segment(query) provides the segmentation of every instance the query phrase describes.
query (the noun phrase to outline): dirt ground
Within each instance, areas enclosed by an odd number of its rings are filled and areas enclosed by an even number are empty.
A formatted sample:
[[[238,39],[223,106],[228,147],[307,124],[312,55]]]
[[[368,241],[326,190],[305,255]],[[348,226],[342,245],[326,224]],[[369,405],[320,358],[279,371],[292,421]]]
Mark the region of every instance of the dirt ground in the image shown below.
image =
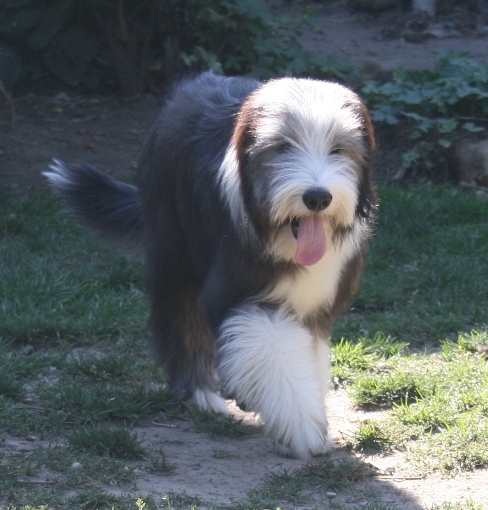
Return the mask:
[[[215,438],[193,431],[190,423],[174,422],[157,427],[149,426],[136,429],[140,438],[148,441],[153,446],[160,445],[168,460],[175,464],[176,471],[170,475],[142,475],[137,483],[138,491],[154,495],[155,499],[163,497],[170,492],[187,494],[211,503],[228,504],[245,497],[248,491],[260,488],[266,476],[286,470],[290,472],[301,467],[301,461],[281,457],[275,452],[273,441],[263,434],[261,426],[254,415],[242,411],[229,401],[230,411],[252,429],[251,436],[239,439]],[[440,475],[422,476],[406,461],[402,452],[388,455],[355,455],[371,467],[376,475],[364,482],[356,483],[351,490],[338,491],[327,502],[311,495],[310,504],[302,508],[330,508],[357,509],[367,504],[372,498],[385,504],[396,505],[396,510],[411,510],[430,509],[434,505],[447,501],[461,503],[470,499],[478,504],[488,505],[488,492],[486,488],[488,470],[481,470],[455,478],[444,478]],[[338,460],[352,457],[345,445],[361,421],[373,417],[369,414],[353,408],[344,390],[334,390],[329,395],[328,403],[330,430],[337,448],[331,457]]]
[[[53,157],[70,161],[85,161],[121,178],[132,178],[139,151],[148,128],[156,116],[161,99],[148,95],[128,100],[112,97],[85,97],[68,91],[47,96],[25,96],[15,100],[15,119],[10,118],[7,105],[3,104],[0,110],[0,183],[9,185],[15,191],[43,185],[40,173]],[[488,64],[488,15],[470,13],[460,6],[439,13],[439,17],[431,23],[401,11],[386,11],[379,14],[348,9],[346,1],[332,1],[311,4],[317,15],[316,23],[322,32],[307,32],[302,39],[306,46],[325,55],[332,53],[346,57],[363,70],[372,74],[400,67],[415,69],[433,67],[436,51],[464,51],[473,59]],[[233,412],[253,429],[253,434],[243,439],[212,438],[194,431],[186,421],[160,425],[148,424],[136,430],[150,445],[160,445],[170,461],[176,465],[175,473],[168,475],[141,475],[137,483],[137,494],[153,494],[157,499],[171,493],[185,493],[210,502],[225,503],[245,497],[247,490],[260,487],[264,477],[270,473],[300,467],[302,462],[276,456],[270,439],[265,437],[255,417],[233,407]],[[367,503],[369,493],[404,510],[427,508],[444,501],[461,502],[470,498],[476,503],[488,505],[488,470],[481,470],[463,477],[444,479],[437,475],[421,478],[399,453],[387,456],[365,457],[364,461],[378,468],[379,475],[347,492],[339,493],[329,502],[332,507],[342,505],[347,508],[359,508]],[[339,457],[350,455],[342,446],[365,414],[354,409],[343,391],[332,391],[328,402],[331,432],[338,446],[334,456]],[[276,1],[272,3],[272,12],[296,14],[297,3]],[[311,501],[310,506],[329,507],[317,501]]]

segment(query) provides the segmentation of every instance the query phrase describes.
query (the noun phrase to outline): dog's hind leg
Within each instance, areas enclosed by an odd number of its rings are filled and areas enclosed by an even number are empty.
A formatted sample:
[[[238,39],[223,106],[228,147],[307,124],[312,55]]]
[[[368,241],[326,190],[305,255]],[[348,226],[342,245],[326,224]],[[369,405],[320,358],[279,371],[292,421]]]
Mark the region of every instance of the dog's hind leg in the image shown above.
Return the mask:
[[[239,309],[222,323],[219,344],[219,368],[225,389],[248,409],[260,414],[269,433],[277,439],[279,444],[290,449],[293,455],[302,458],[325,453],[332,447],[327,434],[327,424],[325,402],[325,394],[328,376],[320,372],[328,370],[325,350],[318,346],[311,332],[286,310],[268,308],[257,305],[247,305]],[[326,366],[318,366],[325,361]]]
[[[167,271],[162,278],[152,274],[149,289],[152,300],[149,324],[153,347],[158,358],[164,369],[169,385],[177,398],[188,401],[200,409],[224,413],[228,413],[225,400],[217,394],[217,378],[215,372],[215,341],[199,307],[198,289],[187,286],[182,281],[170,282]]]

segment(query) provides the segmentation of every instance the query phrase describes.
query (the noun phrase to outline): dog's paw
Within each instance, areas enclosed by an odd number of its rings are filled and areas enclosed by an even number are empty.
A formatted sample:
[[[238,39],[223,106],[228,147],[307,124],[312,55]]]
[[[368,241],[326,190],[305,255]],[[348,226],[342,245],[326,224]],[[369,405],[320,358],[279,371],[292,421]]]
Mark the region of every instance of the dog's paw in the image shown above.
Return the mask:
[[[210,411],[226,415],[229,414],[228,408],[225,400],[215,392],[209,389],[205,389],[197,388],[188,402],[193,405],[199,409],[205,411]]]
[[[324,455],[333,451],[335,447],[334,440],[328,435],[318,444],[316,444],[314,449],[310,449],[304,444],[298,451],[289,446],[286,446],[282,443],[275,441],[274,450],[277,455],[287,458],[299,458],[303,460],[307,460],[312,457],[316,457]],[[295,442],[295,448],[297,446]]]
[[[327,432],[327,422],[324,415],[320,422],[313,420],[302,420],[299,426],[293,426],[289,421],[285,436],[280,437],[280,432],[274,434],[277,439],[275,449],[279,455],[286,457],[298,458],[304,460],[331,452],[335,446],[332,439]]]
[[[239,310],[225,322],[221,329],[219,370],[225,389],[248,409],[259,414],[267,432],[279,442],[289,448],[293,456],[304,459],[325,453],[329,450],[330,442],[328,438],[325,399],[327,377],[322,375],[321,371],[328,373],[326,350],[317,354],[314,337],[286,308],[274,310],[252,305]]]

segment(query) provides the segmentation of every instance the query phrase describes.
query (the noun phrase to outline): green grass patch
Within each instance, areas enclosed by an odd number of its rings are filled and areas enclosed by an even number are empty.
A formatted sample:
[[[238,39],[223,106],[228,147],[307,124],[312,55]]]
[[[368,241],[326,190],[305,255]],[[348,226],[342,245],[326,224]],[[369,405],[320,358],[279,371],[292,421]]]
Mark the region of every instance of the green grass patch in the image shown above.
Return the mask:
[[[67,360],[66,367],[66,373],[71,376],[83,379],[88,381],[111,382],[134,380],[140,380],[142,371],[144,370],[143,364],[135,356],[128,353],[121,353],[116,355],[96,355],[86,354]]]
[[[442,430],[437,434],[420,436],[415,448],[407,444],[408,457],[417,465],[426,471],[437,470],[455,474],[461,471],[470,471],[488,466],[488,446],[487,442],[488,432],[488,417],[475,412],[471,412],[459,416],[450,427]]]
[[[383,430],[382,424],[374,420],[367,419],[361,422],[358,429],[355,434],[351,443],[354,449],[361,452],[372,453],[379,451],[385,451],[389,450],[392,443],[392,441],[389,437],[388,433]]]
[[[362,337],[354,341],[342,339],[334,345],[332,352],[333,376],[336,384],[340,384],[348,380],[354,373],[373,369],[381,362],[385,361],[390,358],[400,355],[406,349],[406,344],[396,341],[379,333],[371,338],[367,337]]]
[[[348,314],[336,329],[335,337],[355,338],[374,335],[379,332],[415,347],[438,343],[446,339],[455,340],[459,332],[481,329],[486,325],[488,301],[488,228],[486,220],[488,216],[488,201],[451,188],[423,188],[408,190],[379,187],[380,205],[375,235],[372,241],[366,270],[360,290],[353,302],[353,314]]]
[[[422,469],[428,471],[458,472],[488,466],[488,363],[483,355],[472,346],[485,344],[488,332],[474,332],[468,336],[460,336],[457,343],[445,342],[440,354],[416,356],[409,355],[392,358],[388,365],[377,365],[381,370],[359,371],[349,382],[350,395],[358,406],[385,406],[390,410],[385,420],[380,423],[366,421],[362,423],[351,442],[352,447],[362,450],[371,445],[379,449],[388,449],[393,445],[407,450],[409,458]]]
[[[115,496],[99,489],[88,489],[68,499],[65,503],[65,508],[77,508],[81,510],[124,510],[135,509],[135,503],[133,498],[126,498]]]
[[[116,428],[108,426],[101,426],[95,427],[90,426],[71,431],[66,436],[69,446],[76,451],[87,452],[100,456],[107,456],[120,459],[141,459],[146,455],[146,451],[142,446],[135,433],[123,428]]]
[[[98,423],[115,419],[123,420],[135,423],[144,417],[160,412],[168,414],[174,414],[181,410],[180,404],[176,402],[168,391],[164,389],[151,389],[139,384],[128,386],[116,386],[107,384],[85,386],[66,386],[61,388],[53,387],[42,391],[42,395],[50,408],[64,412],[68,424]]]
[[[62,493],[63,490],[84,487],[88,484],[95,485],[123,485],[133,482],[135,478],[133,471],[127,467],[127,458],[123,455],[117,456],[107,452],[106,447],[103,451],[101,446],[96,452],[86,448],[76,448],[69,443],[65,445],[51,445],[41,448],[32,455],[32,460],[40,468],[47,469],[56,480],[56,487],[54,493]],[[74,433],[67,433],[68,438]]]
[[[427,510],[483,510],[485,509],[484,505],[475,503],[471,498],[463,503],[458,503],[444,502],[440,504],[435,504]]]
[[[221,437],[234,438],[239,438],[249,436],[252,432],[250,429],[242,424],[242,420],[237,420],[231,416],[220,415],[215,413],[192,409],[190,412],[190,416],[195,429],[200,432],[204,432],[215,438]]]
[[[353,458],[336,461],[326,457],[306,464],[302,468],[294,470],[284,470],[279,473],[270,474],[266,479],[262,488],[250,491],[247,500],[242,501],[237,504],[237,509],[242,510],[269,509],[280,509],[280,502],[286,501],[293,508],[301,504],[315,504],[322,508],[327,500],[326,492],[331,491],[343,491],[351,488],[355,482],[364,481],[375,473],[368,465]],[[377,509],[386,510],[386,506],[380,505]],[[376,501],[374,497],[370,497],[371,504]]]
[[[13,374],[9,373],[0,373],[0,398],[7,398],[16,400],[20,400],[23,394],[23,390],[22,385]]]
[[[102,337],[118,339],[121,331],[130,332],[140,331],[148,307],[142,291],[141,263],[129,260],[103,245],[90,234],[80,229],[65,212],[61,211],[55,199],[45,190],[33,192],[22,198],[0,200],[0,274],[0,313],[1,335],[5,341],[13,341],[41,346],[56,345],[59,337],[84,341]]]
[[[22,400],[25,396],[24,383],[30,379],[39,375],[49,362],[48,359],[37,356],[33,356],[31,350],[27,349],[18,349],[13,346],[11,342],[3,341],[0,337],[0,399]]]
[[[410,367],[404,367],[399,363],[393,370],[389,367],[382,370],[371,373],[363,374],[356,379],[350,389],[350,394],[354,402],[362,406],[386,406],[405,402],[410,403],[417,400],[424,393],[429,391],[427,387],[429,383],[422,370],[416,362]]]
[[[135,478],[133,470],[129,469],[123,461],[107,456],[101,457],[73,451],[72,449],[60,446],[39,447],[35,452],[0,453],[0,496],[6,501],[15,501],[17,505],[28,504],[36,507],[48,504],[54,508],[70,508],[66,501],[66,493],[76,491],[82,492],[88,486],[126,485],[132,483]]]

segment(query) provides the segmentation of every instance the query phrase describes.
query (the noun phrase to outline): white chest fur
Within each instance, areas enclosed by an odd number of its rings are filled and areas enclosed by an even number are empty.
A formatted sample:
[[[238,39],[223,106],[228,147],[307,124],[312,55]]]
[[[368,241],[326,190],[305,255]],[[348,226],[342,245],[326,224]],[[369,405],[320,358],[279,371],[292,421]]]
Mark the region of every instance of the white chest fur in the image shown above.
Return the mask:
[[[330,246],[323,258],[313,266],[303,267],[299,274],[292,277],[286,277],[280,280],[277,285],[265,293],[265,298],[274,301],[282,302],[293,310],[301,320],[307,315],[320,307],[330,307],[334,302],[343,268],[357,250],[357,244],[354,234],[338,246]]]

